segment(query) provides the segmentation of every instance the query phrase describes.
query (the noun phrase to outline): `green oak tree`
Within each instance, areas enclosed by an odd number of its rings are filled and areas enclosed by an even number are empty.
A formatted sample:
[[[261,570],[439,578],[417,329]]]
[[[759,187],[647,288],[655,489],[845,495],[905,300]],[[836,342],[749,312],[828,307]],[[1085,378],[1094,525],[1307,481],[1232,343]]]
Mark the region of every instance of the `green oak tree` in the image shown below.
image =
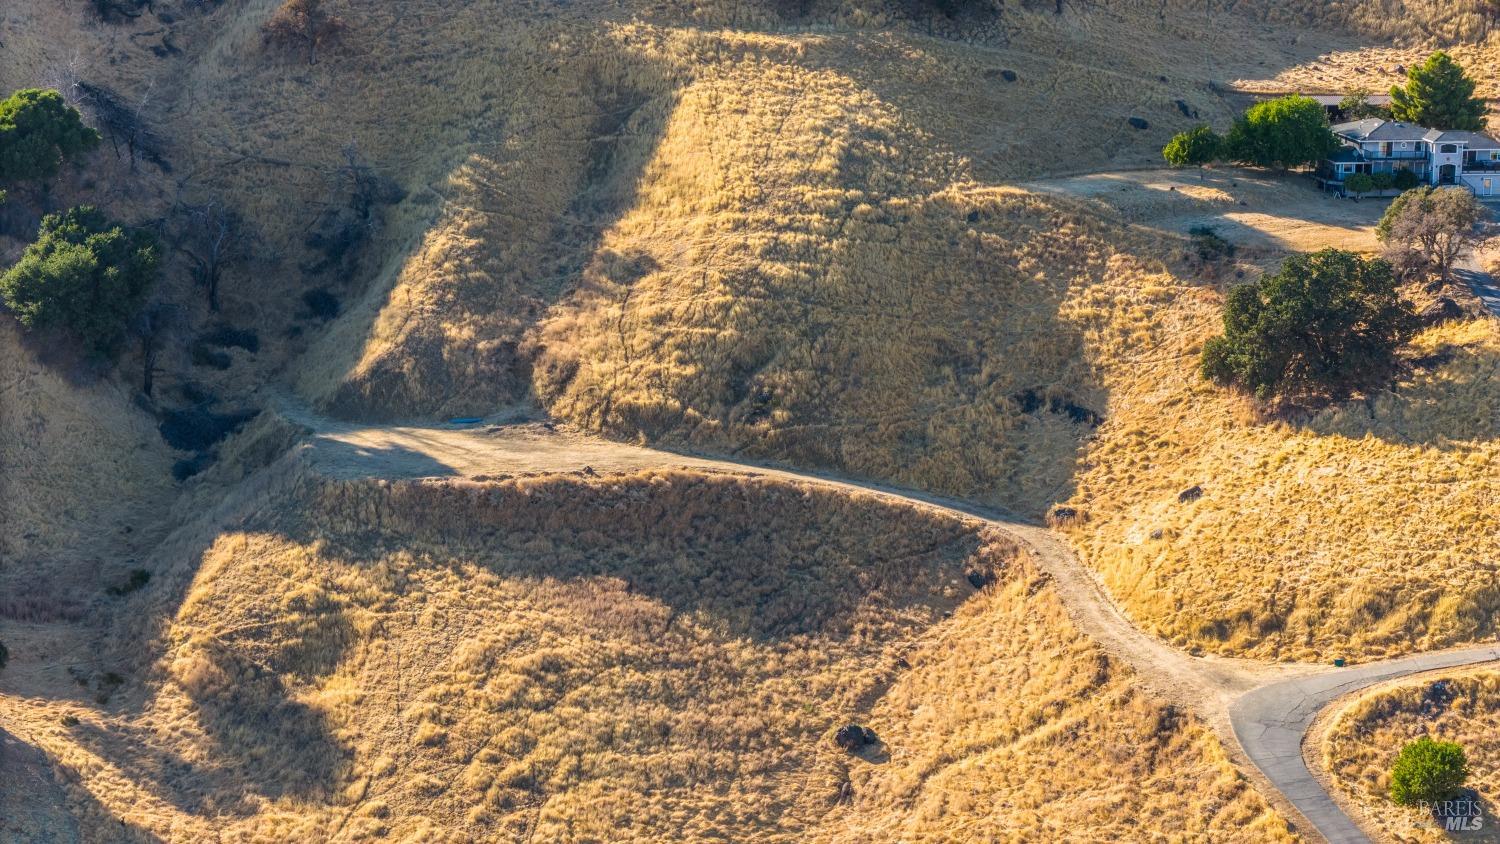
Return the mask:
[[[0,103],[0,181],[43,181],[55,177],[64,161],[96,147],[100,140],[99,132],[84,125],[77,110],[67,105],[58,92],[36,89],[25,89],[14,93]]]
[[[1228,158],[1255,166],[1289,168],[1315,163],[1323,159],[1337,147],[1337,141],[1330,130],[1324,108],[1312,98],[1292,95],[1258,103],[1250,108],[1238,119],[1225,140],[1225,151]]]
[[[1201,356],[1201,373],[1220,385],[1241,387],[1262,399],[1311,391],[1339,397],[1356,388],[1381,383],[1395,370],[1396,351],[1416,327],[1410,306],[1398,296],[1393,270],[1387,262],[1336,249],[1326,249],[1318,253],[1288,258],[1277,272],[1230,290],[1223,317],[1224,333],[1206,342]]]

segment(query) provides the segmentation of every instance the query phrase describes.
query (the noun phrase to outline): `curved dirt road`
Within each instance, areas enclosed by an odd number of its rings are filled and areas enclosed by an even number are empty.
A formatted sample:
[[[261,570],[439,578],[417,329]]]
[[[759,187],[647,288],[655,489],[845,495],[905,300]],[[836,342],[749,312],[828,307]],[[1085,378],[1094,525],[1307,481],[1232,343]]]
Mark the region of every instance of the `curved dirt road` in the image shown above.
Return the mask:
[[[1339,697],[1382,682],[1425,671],[1500,660],[1500,647],[1486,646],[1424,654],[1347,668],[1191,656],[1139,630],[1113,603],[1092,573],[1048,530],[997,510],[941,496],[817,473],[646,448],[563,432],[538,424],[462,428],[370,426],[326,420],[290,402],[282,402],[281,413],[310,433],[300,448],[310,468],[332,477],[398,479],[433,477],[485,477],[578,472],[609,472],[677,468],[736,473],[834,487],[856,495],[871,495],[988,524],[1014,535],[1053,578],[1074,622],[1111,654],[1132,668],[1146,686],[1173,701],[1189,705],[1216,730],[1232,754],[1237,750],[1261,772],[1260,784],[1280,793],[1283,810],[1302,815],[1321,836],[1338,844],[1371,840],[1338,806],[1308,770],[1301,753],[1302,742],[1317,713]]]

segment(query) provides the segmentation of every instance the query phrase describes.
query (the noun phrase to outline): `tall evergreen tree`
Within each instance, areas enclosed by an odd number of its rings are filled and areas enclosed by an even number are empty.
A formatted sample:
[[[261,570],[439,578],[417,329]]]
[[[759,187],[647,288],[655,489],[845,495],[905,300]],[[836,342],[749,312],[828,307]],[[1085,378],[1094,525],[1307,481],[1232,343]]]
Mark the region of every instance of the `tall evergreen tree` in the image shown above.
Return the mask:
[[[1486,104],[1474,95],[1476,84],[1444,51],[1434,52],[1423,64],[1409,68],[1407,85],[1393,87],[1391,108],[1393,119],[1435,129],[1480,131],[1484,128]]]

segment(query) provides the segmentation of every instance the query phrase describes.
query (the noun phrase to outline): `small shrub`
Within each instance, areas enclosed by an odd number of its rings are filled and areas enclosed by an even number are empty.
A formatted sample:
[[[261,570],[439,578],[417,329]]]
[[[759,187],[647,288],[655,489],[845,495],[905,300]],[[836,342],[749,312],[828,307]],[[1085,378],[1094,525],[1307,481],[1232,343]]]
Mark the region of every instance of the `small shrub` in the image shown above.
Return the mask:
[[[1393,187],[1398,190],[1405,191],[1410,190],[1418,186],[1421,182],[1420,178],[1413,170],[1399,170],[1394,173]]]
[[[1371,174],[1371,183],[1374,191],[1386,191],[1392,189],[1395,183],[1395,175],[1389,172],[1380,172]]]
[[[1356,173],[1349,176],[1345,179],[1345,188],[1348,192],[1358,196],[1371,192],[1375,187],[1374,179],[1370,174],[1360,173]]]
[[[303,301],[310,316],[321,321],[328,321],[338,316],[340,312],[340,302],[333,294],[326,290],[320,288],[307,291],[303,296]]]
[[[3,670],[6,666],[8,662],[9,652],[3,642],[0,642],[0,670]]]
[[[130,594],[143,588],[148,584],[151,578],[151,571],[137,568],[132,570],[124,583],[110,587],[107,591],[110,595],[118,597]]]
[[[1390,795],[1397,804],[1408,806],[1424,802],[1433,803],[1450,798],[1462,788],[1469,775],[1467,760],[1462,747],[1453,742],[1437,742],[1426,735],[1402,748],[1392,767],[1390,781]]]
[[[1222,237],[1212,226],[1195,226],[1189,230],[1195,249],[1200,259],[1207,262],[1211,262],[1233,257],[1236,251],[1235,245]]]

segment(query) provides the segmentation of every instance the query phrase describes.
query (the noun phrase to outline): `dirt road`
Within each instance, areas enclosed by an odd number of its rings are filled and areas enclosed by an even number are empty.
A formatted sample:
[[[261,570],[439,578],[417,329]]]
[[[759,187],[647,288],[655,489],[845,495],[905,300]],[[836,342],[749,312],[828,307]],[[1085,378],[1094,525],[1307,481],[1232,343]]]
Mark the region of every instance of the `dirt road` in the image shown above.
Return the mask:
[[[1144,685],[1168,699],[1191,707],[1214,728],[1231,752],[1260,772],[1259,784],[1290,814],[1298,815],[1329,841],[1345,842],[1369,840],[1309,772],[1299,750],[1314,716],[1336,698],[1378,683],[1435,668],[1476,664],[1500,659],[1500,650],[1488,646],[1420,655],[1349,668],[1190,656],[1139,630],[1110,599],[1092,572],[1047,529],[986,507],[926,493],[815,473],[635,446],[554,430],[539,424],[456,427],[376,427],[325,420],[292,403],[284,402],[283,415],[310,431],[301,454],[317,471],[340,478],[494,477],[589,470],[602,473],[658,468],[681,468],[742,474],[833,487],[854,495],[871,495],[988,524],[1013,534],[1057,582],[1059,592],[1079,627],[1136,672]]]

